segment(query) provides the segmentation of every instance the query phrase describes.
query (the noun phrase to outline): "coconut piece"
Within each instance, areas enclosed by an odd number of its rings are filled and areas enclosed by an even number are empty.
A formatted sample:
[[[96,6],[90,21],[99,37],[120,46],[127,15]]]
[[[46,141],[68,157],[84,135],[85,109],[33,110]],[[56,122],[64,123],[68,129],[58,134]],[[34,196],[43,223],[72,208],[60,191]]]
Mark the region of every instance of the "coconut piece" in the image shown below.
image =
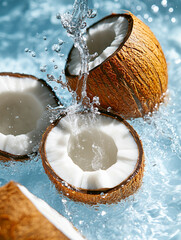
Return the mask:
[[[148,26],[131,13],[113,14],[108,16],[97,22],[87,29],[87,43],[90,54],[97,52],[97,56],[92,59],[89,64],[89,74],[87,80],[87,96],[92,100],[94,96],[99,96],[100,106],[106,110],[109,106],[114,111],[120,114],[125,118],[140,117],[153,111],[158,108],[164,97],[167,87],[168,82],[167,65],[164,54],[158,41]],[[79,75],[81,66],[80,55],[77,49],[73,46],[69,54],[65,69],[65,73],[70,90],[76,91],[79,100],[81,98],[81,94],[83,79],[79,80]]]
[[[43,80],[30,75],[21,74],[15,73],[0,73],[0,86],[1,84],[0,93],[0,160],[8,160],[12,159],[16,160],[20,160],[29,159],[28,155],[32,153],[37,151],[39,142],[44,131],[49,124],[50,113],[48,113],[47,108],[48,105],[54,107],[58,105],[59,101],[55,94],[49,85]]]
[[[12,181],[0,188],[0,239],[21,239],[42,240],[46,239],[57,240],[65,240],[69,239],[74,240],[81,240],[85,239],[69,221],[52,208],[45,202],[41,199],[38,198],[31,193],[23,186]]]
[[[40,153],[45,171],[57,188],[70,198],[74,200],[92,204],[103,203],[113,203],[125,198],[134,193],[140,186],[142,181],[144,166],[144,156],[142,144],[135,130],[124,120],[119,116],[112,113],[108,113],[100,110],[100,114],[82,113],[71,115],[62,115],[62,117],[49,126],[43,136],[40,146]]]

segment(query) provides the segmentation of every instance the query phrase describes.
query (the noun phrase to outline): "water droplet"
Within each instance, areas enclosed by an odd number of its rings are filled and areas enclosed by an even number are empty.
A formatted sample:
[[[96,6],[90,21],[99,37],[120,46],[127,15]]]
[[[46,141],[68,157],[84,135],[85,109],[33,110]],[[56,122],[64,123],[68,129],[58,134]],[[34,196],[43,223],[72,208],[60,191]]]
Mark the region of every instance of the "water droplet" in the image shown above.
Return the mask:
[[[139,11],[143,10],[142,9],[142,8],[139,4],[137,7],[136,5],[136,10]]]
[[[46,69],[47,65],[43,65],[45,66],[41,66],[40,69],[41,72],[46,72]]]
[[[162,4],[163,7],[167,7],[167,0],[162,0],[161,4]]]
[[[169,12],[171,13],[175,10],[173,8],[169,8]]]
[[[176,22],[176,18],[174,16],[172,19],[171,17],[171,22],[174,23]]]
[[[144,14],[144,18],[147,19],[148,19],[149,15],[148,14]]]
[[[60,44],[55,44],[52,46],[52,50],[58,53],[59,53],[61,49],[59,45]]]
[[[101,213],[102,216],[106,215],[106,213],[107,212],[103,211]]]
[[[81,25],[81,29],[83,29],[87,26],[86,22],[83,22]]]
[[[59,13],[57,13],[56,16],[57,19],[61,19],[61,14]]]
[[[111,107],[108,107],[107,110],[109,113],[111,111]]]
[[[36,57],[36,53],[33,51],[31,55],[32,57]]]
[[[151,8],[155,14],[156,13],[159,11],[159,7],[158,6],[154,4],[154,5],[151,6]]]
[[[62,39],[58,39],[58,44],[61,45],[63,44],[63,40]]]

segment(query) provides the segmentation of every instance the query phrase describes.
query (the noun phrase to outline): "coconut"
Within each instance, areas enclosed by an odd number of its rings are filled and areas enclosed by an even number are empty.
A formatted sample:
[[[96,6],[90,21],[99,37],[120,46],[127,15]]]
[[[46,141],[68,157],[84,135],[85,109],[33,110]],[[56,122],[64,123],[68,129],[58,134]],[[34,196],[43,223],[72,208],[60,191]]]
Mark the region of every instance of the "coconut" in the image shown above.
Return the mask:
[[[106,110],[109,106],[114,111],[120,114],[125,118],[141,117],[157,109],[164,98],[167,87],[168,80],[167,65],[164,54],[158,41],[148,26],[131,13],[126,13],[122,14],[113,14],[104,18],[97,22],[87,29],[87,44],[90,55],[97,52],[97,56],[91,59],[89,63],[89,74],[87,80],[87,96],[92,100],[94,96],[99,97],[100,106]],[[69,53],[67,62],[65,68],[65,73],[70,90],[76,91],[79,100],[81,98],[81,92],[83,79],[79,80],[79,75],[81,68],[81,64],[80,55],[77,49],[73,46]]]
[[[0,188],[0,239],[20,239],[43,240],[45,239],[58,240],[60,239],[65,240],[71,239],[72,240],[81,240],[85,239],[69,221],[52,208],[45,202],[42,199],[38,198],[31,193],[23,186],[12,181]]]
[[[37,146],[42,136],[43,131],[45,130],[50,123],[49,120],[50,115],[47,110],[48,105],[54,107],[58,105],[59,101],[55,94],[49,85],[43,80],[30,75],[21,74],[15,73],[0,73],[0,86],[1,84],[0,93],[0,160],[4,160],[4,161],[12,159],[16,160],[20,160],[29,159],[28,155],[32,153],[37,151],[38,147]]]
[[[43,136],[40,146],[40,153],[45,171],[58,190],[62,191],[65,195],[73,200],[91,204],[104,203],[115,203],[127,197],[135,192],[141,186],[144,167],[144,155],[141,141],[135,130],[124,120],[119,116],[109,112],[102,111],[96,114],[88,113],[78,113],[73,115],[67,114],[62,115],[60,119],[57,120],[48,127]]]

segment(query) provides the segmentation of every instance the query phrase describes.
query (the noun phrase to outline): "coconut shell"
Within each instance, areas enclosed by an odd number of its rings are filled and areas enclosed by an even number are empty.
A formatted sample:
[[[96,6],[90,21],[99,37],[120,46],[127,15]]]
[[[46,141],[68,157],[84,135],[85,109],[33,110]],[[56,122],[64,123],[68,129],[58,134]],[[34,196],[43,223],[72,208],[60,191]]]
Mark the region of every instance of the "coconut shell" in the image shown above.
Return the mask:
[[[23,74],[17,73],[6,72],[2,72],[1,71],[0,76],[7,76],[19,78],[32,78],[30,79],[35,80],[41,82],[50,92],[55,100],[55,102],[58,104],[56,105],[61,105],[60,101],[53,90],[52,89],[43,79],[39,79],[32,75]],[[5,162],[10,160],[19,161],[29,160],[31,158],[27,155],[17,155],[13,154],[0,150],[0,161],[4,161]]]
[[[68,240],[69,238],[62,232],[58,229],[45,217],[40,213],[34,205],[21,191],[15,182],[12,181],[0,188],[0,239],[5,240],[10,240],[8,239],[14,240],[18,239],[39,240],[51,239],[52,240]],[[80,234],[80,239],[86,239],[81,236]],[[76,232],[78,230],[72,225]]]
[[[127,119],[137,117],[141,117],[157,109],[162,101],[163,102],[165,93],[167,89],[168,80],[167,65],[165,57],[161,47],[155,36],[148,26],[131,13],[125,13],[123,14],[113,14],[104,18],[92,25],[89,29],[93,26],[94,27],[106,19],[115,16],[120,16],[125,17],[128,21],[128,31],[123,41],[115,52],[107,58],[99,65],[91,70],[90,71],[87,80],[87,95],[92,102],[93,96],[99,96],[100,106],[105,109],[111,106],[111,109]],[[69,88],[77,93],[77,99],[81,100],[81,92],[83,79],[79,80],[79,76],[73,75],[70,74],[68,67],[70,63],[71,55],[74,45],[69,54],[65,69],[65,73]]]
[[[133,172],[131,175],[117,186],[109,189],[101,189],[93,190],[76,188],[72,186],[59,177],[54,171],[50,165],[47,158],[45,149],[46,141],[48,135],[53,128],[58,124],[59,120],[57,120],[48,127],[43,136],[40,146],[40,153],[45,171],[49,178],[55,185],[57,189],[69,198],[75,201],[79,201],[84,203],[93,204],[104,204],[109,203],[107,204],[115,203],[135,193],[141,185],[144,171],[144,154],[143,150],[142,143],[136,131],[132,127],[129,123],[119,116],[109,112],[109,113],[103,110],[99,112],[101,115],[115,119],[126,126],[129,130],[135,141],[137,145],[139,154],[138,156],[137,163]],[[64,117],[65,115],[61,116]]]

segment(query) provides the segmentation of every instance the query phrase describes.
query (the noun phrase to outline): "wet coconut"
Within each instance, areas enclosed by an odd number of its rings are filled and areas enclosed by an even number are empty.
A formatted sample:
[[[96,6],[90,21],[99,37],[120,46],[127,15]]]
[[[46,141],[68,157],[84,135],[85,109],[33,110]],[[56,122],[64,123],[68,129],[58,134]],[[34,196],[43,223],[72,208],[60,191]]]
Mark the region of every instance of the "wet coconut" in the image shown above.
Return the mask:
[[[148,26],[131,13],[124,14],[113,14],[104,18],[97,22],[87,29],[87,44],[90,54],[97,53],[97,56],[90,60],[89,65],[89,73],[87,81],[87,96],[92,100],[94,96],[99,96],[100,106],[106,110],[109,106],[114,111],[120,114],[125,118],[140,117],[159,108],[160,103],[164,100],[164,96],[167,89],[168,78],[167,69],[167,65],[164,54],[158,41]],[[83,79],[79,80],[79,75],[81,68],[81,64],[80,55],[77,49],[73,46],[69,54],[65,69],[66,76],[70,89],[77,92],[78,99],[81,99],[81,91],[83,83]]]
[[[72,115],[66,114],[49,126],[43,136],[40,148],[40,152],[44,168],[51,181],[54,182],[55,186],[68,197],[76,201],[92,204],[103,203],[114,203],[123,199],[136,192],[142,182],[144,167],[144,156],[142,144],[136,131],[124,120],[119,116],[112,113],[102,111],[98,114],[86,113],[79,113]]]
[[[38,79],[34,76],[16,73],[0,73],[0,82],[1,86],[0,93],[0,160],[6,161],[11,160],[20,160],[29,159],[28,155],[34,153],[32,152],[37,152],[39,142],[42,136],[43,132],[49,124],[49,119],[50,115],[47,110],[48,105],[55,107],[59,105],[59,101],[55,94],[51,88],[44,80]]]
[[[22,239],[41,240],[45,239],[58,240],[66,240],[70,239],[75,240],[81,240],[85,239],[69,221],[52,208],[45,202],[41,199],[38,198],[31,193],[23,186],[12,181],[0,188],[0,239]]]

